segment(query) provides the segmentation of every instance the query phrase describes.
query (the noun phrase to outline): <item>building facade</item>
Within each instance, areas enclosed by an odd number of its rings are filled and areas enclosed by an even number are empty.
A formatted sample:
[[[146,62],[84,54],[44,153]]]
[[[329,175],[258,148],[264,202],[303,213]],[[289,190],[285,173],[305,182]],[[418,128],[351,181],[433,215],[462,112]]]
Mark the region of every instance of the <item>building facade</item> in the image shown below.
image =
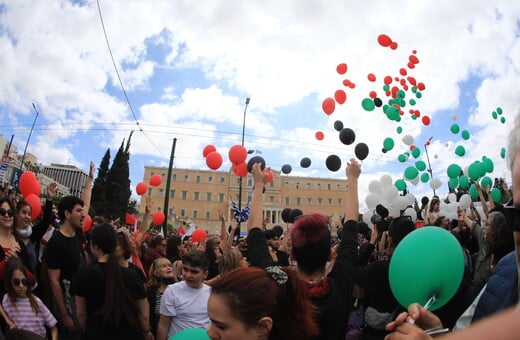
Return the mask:
[[[239,190],[239,177],[232,172],[173,168],[170,187],[166,188],[168,168],[146,166],[143,182],[148,185],[148,193],[141,197],[139,214],[143,215],[145,206],[145,196],[151,196],[153,203],[152,211],[163,211],[166,191],[169,190],[168,223],[176,226],[181,222],[188,219],[200,228],[214,232],[220,229],[219,211],[223,211],[229,222],[232,215],[232,200],[238,204]],[[274,179],[266,185],[263,201],[263,217],[269,221],[268,227],[277,224],[282,224],[281,212],[286,208],[302,210],[305,214],[317,212],[330,216],[333,226],[338,226],[345,210],[345,202],[346,180],[322,178],[300,177],[281,175],[279,171],[274,171]],[[242,179],[242,210],[251,199],[253,184],[251,174]],[[154,187],[149,185],[150,177],[157,174],[162,177],[161,185]]]
[[[43,174],[57,182],[69,188],[70,194],[79,197],[81,197],[88,175],[85,171],[77,167],[72,165],[68,165],[56,164],[52,163],[51,165],[47,165],[43,166]]]

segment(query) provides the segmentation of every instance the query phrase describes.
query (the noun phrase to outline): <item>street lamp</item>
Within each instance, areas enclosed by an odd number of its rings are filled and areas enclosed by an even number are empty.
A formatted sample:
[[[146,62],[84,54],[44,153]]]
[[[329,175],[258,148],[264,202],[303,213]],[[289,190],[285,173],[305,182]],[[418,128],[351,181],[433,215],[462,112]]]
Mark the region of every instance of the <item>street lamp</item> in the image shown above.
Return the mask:
[[[250,102],[250,98],[248,96],[245,101],[245,106],[243,114],[242,135],[241,144],[242,148],[244,146],[245,128],[246,114],[248,106]],[[243,182],[243,178],[239,176],[239,182],[238,207],[241,212],[242,206],[242,198]],[[240,223],[239,221],[238,227],[235,232],[235,235],[240,235]]]
[[[430,143],[433,138],[433,136],[428,139],[428,140],[424,145],[425,151],[427,158],[428,163],[428,167],[427,171],[429,172],[430,176],[430,181],[433,177],[432,169],[431,166],[428,151],[427,147]],[[435,197],[436,195],[435,188],[433,188],[433,191]]]
[[[25,157],[26,155],[26,151],[32,134],[36,121],[38,117],[39,113],[36,108],[34,103],[32,103],[33,108],[36,113],[36,117],[35,117],[29,134],[24,150],[23,157],[22,155],[20,170],[23,171]]]

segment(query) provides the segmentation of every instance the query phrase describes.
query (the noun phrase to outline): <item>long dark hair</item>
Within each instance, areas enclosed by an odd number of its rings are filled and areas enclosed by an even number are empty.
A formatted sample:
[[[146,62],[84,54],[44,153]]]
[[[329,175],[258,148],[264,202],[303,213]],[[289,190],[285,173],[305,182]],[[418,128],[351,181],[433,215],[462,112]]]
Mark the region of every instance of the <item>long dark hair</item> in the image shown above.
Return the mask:
[[[115,230],[110,224],[105,223],[94,227],[91,231],[91,244],[101,250],[104,254],[108,254],[105,290],[105,297],[104,304],[101,309],[94,313],[101,316],[104,322],[108,324],[112,324],[117,327],[123,324],[131,324],[135,321],[138,311],[138,307],[136,301],[129,293],[124,284],[122,269],[119,265],[114,253],[117,243],[117,238]]]
[[[18,295],[13,287],[12,281],[13,279],[13,273],[17,270],[21,271],[24,275],[26,280],[27,278],[24,263],[23,265],[22,261],[15,257],[12,257],[7,260],[6,265],[6,269],[4,280],[5,288],[8,295],[10,301],[15,305],[18,298]],[[38,305],[35,297],[32,293],[30,288],[27,284],[26,288],[27,290],[26,294],[30,302],[31,308],[34,312],[36,314],[40,313],[41,311]]]

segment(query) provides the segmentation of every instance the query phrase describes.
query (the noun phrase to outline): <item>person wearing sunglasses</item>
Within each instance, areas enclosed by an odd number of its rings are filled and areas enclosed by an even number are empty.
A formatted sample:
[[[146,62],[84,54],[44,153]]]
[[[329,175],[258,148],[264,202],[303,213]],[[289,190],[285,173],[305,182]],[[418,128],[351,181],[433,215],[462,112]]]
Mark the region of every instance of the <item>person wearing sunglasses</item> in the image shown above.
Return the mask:
[[[34,333],[46,339],[47,328],[52,340],[58,340],[57,321],[50,311],[40,299],[31,292],[25,268],[22,262],[17,257],[11,257],[7,262],[5,280],[5,288],[7,293],[3,296],[2,303],[6,314],[14,324],[9,327]]]

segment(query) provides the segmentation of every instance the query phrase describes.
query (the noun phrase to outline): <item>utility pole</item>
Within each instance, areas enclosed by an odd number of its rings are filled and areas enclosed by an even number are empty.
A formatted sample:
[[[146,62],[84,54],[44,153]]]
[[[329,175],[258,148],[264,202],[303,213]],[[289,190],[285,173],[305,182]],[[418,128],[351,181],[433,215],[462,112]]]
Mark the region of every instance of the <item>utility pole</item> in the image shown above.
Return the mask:
[[[165,217],[162,228],[163,228],[163,234],[166,238],[168,231],[168,227],[167,229],[168,222],[168,218],[169,198],[170,188],[172,173],[173,163],[175,151],[176,143],[177,139],[175,137],[173,140],[170,159],[167,178],[165,191],[164,208],[163,210]]]

